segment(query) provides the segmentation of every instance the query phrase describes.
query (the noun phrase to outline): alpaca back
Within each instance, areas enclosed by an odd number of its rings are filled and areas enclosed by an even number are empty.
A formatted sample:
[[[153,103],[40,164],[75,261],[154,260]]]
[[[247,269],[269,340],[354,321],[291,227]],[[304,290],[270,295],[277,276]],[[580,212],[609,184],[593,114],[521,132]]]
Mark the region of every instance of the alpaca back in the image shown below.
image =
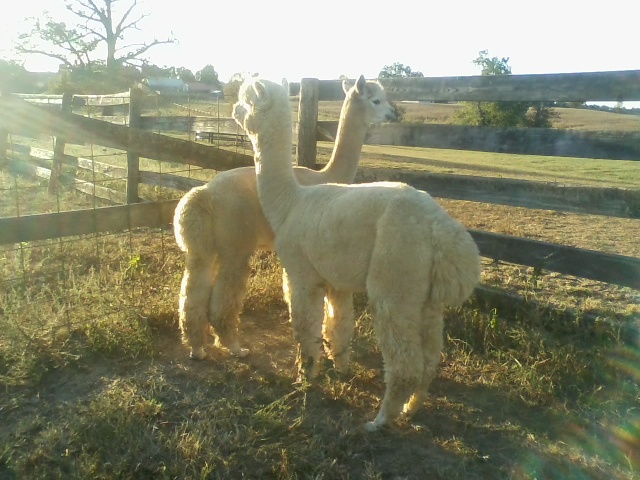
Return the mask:
[[[410,297],[437,304],[458,305],[468,298],[478,282],[480,273],[480,260],[475,242],[462,225],[450,216],[432,197],[405,184],[392,182],[378,182],[350,186],[331,184],[304,188],[282,227],[276,231],[276,248],[287,270],[293,270],[304,264],[310,264],[318,276],[335,288],[350,291],[366,291],[372,295],[387,298],[391,295]]]

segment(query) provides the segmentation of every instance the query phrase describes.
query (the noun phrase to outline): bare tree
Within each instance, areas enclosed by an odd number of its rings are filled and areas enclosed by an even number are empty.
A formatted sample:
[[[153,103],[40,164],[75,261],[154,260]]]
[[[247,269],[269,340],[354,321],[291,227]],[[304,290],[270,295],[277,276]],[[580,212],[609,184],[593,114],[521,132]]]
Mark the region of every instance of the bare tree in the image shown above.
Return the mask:
[[[122,10],[115,7],[122,0],[65,0],[66,9],[78,19],[77,24],[71,28],[64,22],[55,21],[46,11],[41,18],[34,18],[35,23],[31,32],[20,35],[15,47],[18,54],[25,55],[44,55],[58,60],[69,67],[79,66],[84,67],[101,63],[110,69],[125,65],[139,66],[145,63],[144,54],[153,47],[161,44],[174,43],[175,39],[171,36],[164,40],[153,39],[152,42],[123,44],[126,34],[134,30],[140,30],[139,25],[149,14],[135,14],[138,0],[125,0]],[[106,58],[94,58],[97,49],[103,45],[106,49]]]

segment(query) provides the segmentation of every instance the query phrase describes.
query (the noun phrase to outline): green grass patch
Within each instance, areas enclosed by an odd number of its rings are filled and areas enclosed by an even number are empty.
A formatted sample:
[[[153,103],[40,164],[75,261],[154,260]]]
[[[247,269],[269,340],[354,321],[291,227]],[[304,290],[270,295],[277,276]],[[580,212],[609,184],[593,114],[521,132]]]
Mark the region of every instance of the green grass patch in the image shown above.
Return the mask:
[[[588,185],[636,189],[640,188],[640,170],[636,161],[611,160],[510,154],[429,148],[392,146],[365,145],[363,149],[362,166],[368,166],[418,171],[422,170],[437,173],[447,173],[540,181],[571,185]],[[326,142],[318,142],[324,158],[328,158],[332,145]]]

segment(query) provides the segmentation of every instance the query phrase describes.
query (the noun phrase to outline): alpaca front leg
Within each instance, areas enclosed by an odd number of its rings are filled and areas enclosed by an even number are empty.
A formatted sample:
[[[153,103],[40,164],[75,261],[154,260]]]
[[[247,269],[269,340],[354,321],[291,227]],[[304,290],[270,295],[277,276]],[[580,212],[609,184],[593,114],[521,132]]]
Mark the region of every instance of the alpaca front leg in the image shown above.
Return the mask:
[[[230,258],[220,258],[218,272],[212,290],[209,305],[209,320],[217,337],[217,344],[230,352],[233,356],[242,357],[248,355],[249,350],[241,347],[238,338],[239,318],[243,305],[250,273],[250,256],[230,256]]]
[[[348,372],[352,338],[354,329],[353,294],[349,292],[336,291],[332,288],[328,288],[326,294],[324,305],[324,314],[323,335],[326,341],[326,348],[328,357],[333,361],[335,369],[342,375]]]
[[[195,259],[187,257],[186,266],[181,284],[179,303],[179,321],[183,342],[190,347],[190,358],[202,361],[207,355],[204,347],[207,338],[208,320],[207,311],[209,298],[211,293],[213,262],[200,259]]]
[[[318,286],[308,287],[297,285],[294,280],[289,284],[290,294],[290,310],[292,326],[294,337],[298,345],[297,351],[298,381],[305,381],[312,380],[317,375],[322,343],[322,330],[323,312],[324,290]]]

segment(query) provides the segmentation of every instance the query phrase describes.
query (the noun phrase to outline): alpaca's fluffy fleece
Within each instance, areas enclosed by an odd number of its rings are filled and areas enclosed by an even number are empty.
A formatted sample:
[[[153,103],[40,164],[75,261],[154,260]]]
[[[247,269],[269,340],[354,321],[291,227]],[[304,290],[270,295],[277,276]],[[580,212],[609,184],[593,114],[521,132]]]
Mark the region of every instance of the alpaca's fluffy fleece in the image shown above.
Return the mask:
[[[242,85],[233,116],[251,137],[254,148],[259,197],[263,210],[275,233],[275,247],[288,276],[288,298],[294,335],[298,345],[298,363],[301,376],[311,378],[316,374],[322,339],[324,290],[326,286],[341,292],[366,292],[369,299],[375,333],[384,359],[386,390],[377,418],[368,424],[368,429],[376,429],[394,419],[404,410],[407,414],[419,407],[438,367],[442,348],[443,310],[446,305],[459,305],[470,296],[480,277],[480,258],[477,246],[462,224],[454,219],[428,194],[401,183],[383,182],[355,185],[334,184],[303,186],[297,182],[291,168],[291,115],[288,99],[281,86],[265,80],[253,79]]]
[[[258,198],[254,167],[245,167],[219,173],[206,185],[194,188],[182,197],[175,211],[173,224],[176,241],[185,254],[185,267],[179,299],[180,326],[185,343],[189,346],[191,358],[201,359],[206,356],[205,347],[209,325],[213,327],[218,344],[239,357],[249,352],[240,346],[238,335],[239,318],[246,292],[246,285],[250,272],[249,261],[256,250],[273,251],[274,234],[262,211]],[[379,84],[361,77],[354,85],[342,82],[346,96],[340,118],[338,133],[331,160],[320,172],[296,166],[295,171],[298,181],[304,184],[326,183],[330,181],[351,182],[355,176],[362,145],[370,123],[392,118],[393,110]],[[340,334],[339,339],[333,339],[334,323],[339,319],[341,324],[353,317],[352,296],[329,290],[327,296],[331,314],[327,316],[327,344],[337,346],[328,352],[340,370],[347,369],[348,349],[339,342],[350,337]]]

